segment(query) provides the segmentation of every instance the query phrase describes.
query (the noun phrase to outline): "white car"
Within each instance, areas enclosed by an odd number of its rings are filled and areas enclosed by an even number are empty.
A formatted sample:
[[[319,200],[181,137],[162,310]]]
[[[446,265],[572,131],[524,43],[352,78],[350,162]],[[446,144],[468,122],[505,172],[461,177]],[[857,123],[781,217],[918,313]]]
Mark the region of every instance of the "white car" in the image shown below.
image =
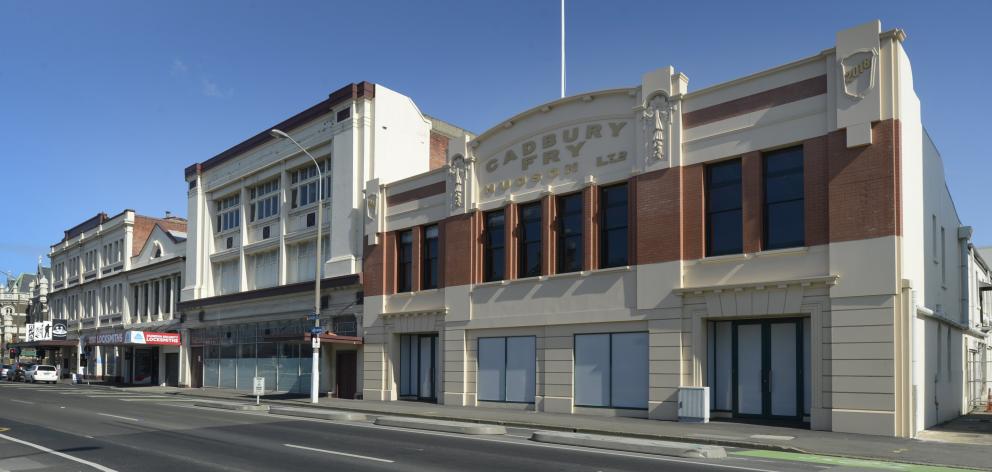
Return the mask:
[[[49,365],[34,365],[25,371],[25,381],[28,382],[35,383],[40,381],[45,382],[55,383],[58,381],[56,367]]]

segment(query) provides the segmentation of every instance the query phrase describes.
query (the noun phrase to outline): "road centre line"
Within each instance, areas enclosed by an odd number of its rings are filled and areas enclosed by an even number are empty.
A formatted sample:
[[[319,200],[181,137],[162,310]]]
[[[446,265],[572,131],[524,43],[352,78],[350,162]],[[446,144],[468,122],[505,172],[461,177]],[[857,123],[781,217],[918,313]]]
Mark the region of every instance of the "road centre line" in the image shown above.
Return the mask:
[[[384,459],[342,452],[296,445],[290,444],[284,444],[285,447],[293,448],[318,452],[349,457],[388,463],[394,463],[393,460]]]
[[[28,404],[32,404],[30,405],[36,404],[33,402],[15,399],[10,399],[10,401],[19,403]]]
[[[12,437],[4,434],[0,434],[0,439],[5,439],[9,441],[31,447],[38,450],[52,454],[56,456],[89,466],[102,472],[118,472],[114,469],[112,469],[99,464],[75,457],[49,448]]]
[[[102,416],[116,418],[125,420],[136,421],[140,421],[139,419],[135,418],[128,417],[109,414],[103,413],[97,413],[97,414]]]

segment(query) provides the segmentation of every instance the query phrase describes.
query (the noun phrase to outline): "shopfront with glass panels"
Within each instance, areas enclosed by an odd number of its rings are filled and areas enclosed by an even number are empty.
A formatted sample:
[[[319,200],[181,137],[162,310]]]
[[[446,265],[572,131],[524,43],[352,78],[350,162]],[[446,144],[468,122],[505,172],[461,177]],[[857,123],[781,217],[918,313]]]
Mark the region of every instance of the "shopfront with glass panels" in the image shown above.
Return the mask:
[[[306,394],[310,392],[311,352],[310,345],[302,342],[305,329],[301,321],[292,320],[211,327],[191,331],[190,338],[192,347],[203,346],[203,386],[248,391],[252,389],[254,376],[264,377],[266,391]]]

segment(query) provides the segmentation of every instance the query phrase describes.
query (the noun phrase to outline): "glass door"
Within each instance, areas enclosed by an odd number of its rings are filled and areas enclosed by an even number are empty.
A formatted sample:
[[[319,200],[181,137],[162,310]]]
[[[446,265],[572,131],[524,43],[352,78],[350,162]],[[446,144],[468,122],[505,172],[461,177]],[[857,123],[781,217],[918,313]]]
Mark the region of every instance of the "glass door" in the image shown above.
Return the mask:
[[[778,319],[774,320],[743,320],[734,322],[733,339],[734,366],[733,371],[733,414],[738,417],[768,418],[801,420],[804,409],[804,340],[802,319]]]

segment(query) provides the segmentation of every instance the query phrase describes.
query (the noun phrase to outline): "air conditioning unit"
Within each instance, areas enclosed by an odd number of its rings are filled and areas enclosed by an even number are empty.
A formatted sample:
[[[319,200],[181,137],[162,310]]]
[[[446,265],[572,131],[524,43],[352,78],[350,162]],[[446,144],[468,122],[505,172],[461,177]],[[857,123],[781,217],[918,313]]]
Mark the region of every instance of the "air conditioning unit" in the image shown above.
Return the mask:
[[[710,406],[710,400],[709,387],[680,387],[678,393],[678,418],[680,422],[686,422],[707,423],[709,420]]]

